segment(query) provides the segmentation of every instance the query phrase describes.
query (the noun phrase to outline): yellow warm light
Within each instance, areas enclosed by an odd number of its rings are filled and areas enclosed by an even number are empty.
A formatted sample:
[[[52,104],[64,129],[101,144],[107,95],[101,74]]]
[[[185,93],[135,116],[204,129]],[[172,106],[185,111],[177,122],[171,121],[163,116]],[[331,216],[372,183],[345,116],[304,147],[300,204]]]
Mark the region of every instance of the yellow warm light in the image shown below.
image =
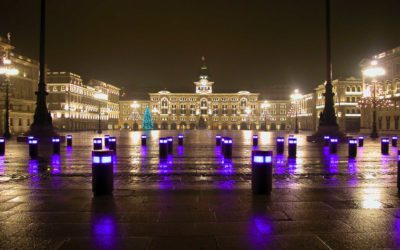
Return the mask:
[[[385,75],[385,73],[386,73],[384,68],[380,67],[370,67],[362,71],[363,75],[367,77],[371,77],[372,78]]]
[[[108,95],[100,92],[98,92],[94,94],[94,98],[95,98],[99,100],[108,100]]]
[[[290,95],[290,98],[293,100],[298,100],[302,98],[302,94],[300,93],[298,89],[295,89],[293,94]]]
[[[15,68],[1,67],[0,68],[0,75],[14,76],[19,74],[19,70]]]

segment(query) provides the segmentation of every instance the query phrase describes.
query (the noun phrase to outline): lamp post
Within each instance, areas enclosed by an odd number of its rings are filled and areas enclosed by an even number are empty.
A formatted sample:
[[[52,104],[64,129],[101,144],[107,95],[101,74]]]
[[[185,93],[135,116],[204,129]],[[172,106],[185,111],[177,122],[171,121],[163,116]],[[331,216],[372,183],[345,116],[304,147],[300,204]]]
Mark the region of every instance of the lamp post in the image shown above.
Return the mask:
[[[385,75],[385,70],[377,65],[377,61],[372,61],[370,66],[364,70],[363,70],[362,74],[363,72],[364,77],[368,77],[372,79],[373,89],[373,94],[372,103],[373,113],[372,130],[370,136],[372,138],[378,138],[379,136],[377,131],[376,116],[376,101],[377,103],[376,94],[376,89],[377,77]]]
[[[271,104],[266,101],[261,105],[261,107],[264,111],[265,119],[265,131],[267,131],[267,126],[268,112],[271,105]]]
[[[290,98],[294,104],[295,112],[295,128],[294,133],[297,134],[299,133],[298,120],[298,101],[301,99],[302,95],[299,91],[298,89],[295,89],[293,94],[291,94]]]
[[[108,95],[100,92],[98,92],[94,94],[94,98],[98,100],[98,129],[97,133],[100,134],[102,133],[101,124],[101,105],[102,101],[104,101],[108,100]]]
[[[135,124],[137,124],[137,122],[140,118],[140,113],[139,115],[138,109],[140,108],[140,104],[138,104],[135,100],[130,106],[132,109],[132,118],[133,122],[132,126],[132,130],[137,130],[137,127],[136,129]]]
[[[3,85],[5,88],[5,108],[4,129],[4,135],[3,133],[4,138],[9,139],[11,138],[11,135],[9,125],[9,94],[11,82],[10,81],[10,76],[14,76],[18,74],[19,73],[18,69],[14,68],[11,64],[11,60],[6,56],[5,55],[2,59],[0,67],[0,75],[4,75],[5,79],[3,83]]]

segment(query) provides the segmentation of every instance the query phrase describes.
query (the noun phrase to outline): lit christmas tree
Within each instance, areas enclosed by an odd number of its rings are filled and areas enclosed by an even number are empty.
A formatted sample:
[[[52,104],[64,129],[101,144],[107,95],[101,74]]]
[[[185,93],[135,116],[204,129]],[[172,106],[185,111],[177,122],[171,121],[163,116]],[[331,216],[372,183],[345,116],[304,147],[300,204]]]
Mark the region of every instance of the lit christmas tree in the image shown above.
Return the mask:
[[[151,112],[148,106],[147,106],[144,113],[143,122],[142,126],[143,130],[152,130],[154,126],[154,124],[152,118]]]

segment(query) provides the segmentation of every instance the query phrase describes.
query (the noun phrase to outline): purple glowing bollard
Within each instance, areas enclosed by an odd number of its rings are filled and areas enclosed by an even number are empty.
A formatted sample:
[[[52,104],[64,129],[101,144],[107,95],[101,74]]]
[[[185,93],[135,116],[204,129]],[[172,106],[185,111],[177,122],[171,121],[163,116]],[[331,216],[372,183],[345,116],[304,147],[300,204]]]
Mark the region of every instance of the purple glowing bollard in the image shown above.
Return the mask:
[[[181,146],[183,145],[184,136],[181,134],[179,134],[178,137],[178,145]]]
[[[297,154],[297,139],[293,137],[289,137],[288,142],[288,157],[291,158],[296,158]]]
[[[221,142],[222,136],[220,135],[216,135],[215,139],[216,143],[216,146],[221,146]]]
[[[102,138],[94,138],[93,141],[93,149],[96,150],[101,150],[102,148]]]
[[[116,137],[109,137],[109,144],[108,148],[113,151],[114,155],[116,153],[117,149],[116,141]]]
[[[348,154],[349,158],[356,158],[357,154],[357,139],[351,138],[348,141]]]
[[[168,150],[168,154],[172,154],[173,152],[173,137],[167,137],[167,144]]]
[[[389,153],[389,138],[382,138],[381,141],[381,151],[382,155],[388,155]]]
[[[110,135],[105,135],[104,138],[104,146],[105,148],[109,148],[109,141]]]
[[[147,136],[146,135],[142,135],[141,138],[141,146],[146,146],[147,144]]]
[[[0,156],[4,156],[5,154],[5,145],[6,141],[4,137],[0,137]]]
[[[253,146],[256,146],[254,147],[258,146],[258,135],[253,135],[252,140],[253,138]]]
[[[329,147],[331,155],[332,154],[336,154],[337,152],[338,139],[336,138],[332,138],[331,137]]]
[[[398,137],[396,136],[392,136],[391,141],[392,147],[397,147],[398,141]]]
[[[330,136],[324,136],[324,146],[329,146],[330,140]]]
[[[358,139],[358,147],[363,147],[364,145],[364,137],[363,136],[359,136]]]
[[[166,159],[168,155],[168,139],[166,138],[160,138],[159,141],[159,158],[162,159]]]
[[[67,147],[72,147],[72,135],[67,135],[66,137]]]
[[[397,155],[397,185],[398,191],[400,194],[400,150],[398,150]]]
[[[53,154],[60,154],[60,138],[56,137],[53,137],[52,140],[53,150]]]
[[[276,140],[276,146],[277,154],[282,154],[284,153],[284,149],[285,139],[284,137],[277,137]]]
[[[229,159],[232,158],[232,146],[233,142],[232,138],[225,138],[223,142],[224,147],[223,145],[224,151],[223,149],[224,157],[225,158]]]
[[[39,143],[38,139],[33,138],[28,140],[29,150],[29,154],[31,159],[36,159],[38,156],[38,141]]]
[[[272,159],[273,155],[273,151],[265,151],[253,150],[252,153],[252,190],[253,194],[270,194],[272,190],[272,165],[273,161]]]
[[[94,196],[103,195],[112,195],[113,189],[113,162],[112,157],[114,152],[110,150],[93,150],[92,153],[92,191]]]

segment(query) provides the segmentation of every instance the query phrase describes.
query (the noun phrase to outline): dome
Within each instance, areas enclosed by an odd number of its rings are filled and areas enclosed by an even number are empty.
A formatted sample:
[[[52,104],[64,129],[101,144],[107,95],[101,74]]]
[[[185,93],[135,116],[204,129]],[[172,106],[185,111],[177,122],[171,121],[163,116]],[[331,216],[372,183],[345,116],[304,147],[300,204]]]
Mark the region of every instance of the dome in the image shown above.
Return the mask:
[[[160,91],[157,93],[162,94],[170,94],[171,92],[164,90]]]
[[[238,94],[250,94],[250,92],[248,91],[239,91]]]

